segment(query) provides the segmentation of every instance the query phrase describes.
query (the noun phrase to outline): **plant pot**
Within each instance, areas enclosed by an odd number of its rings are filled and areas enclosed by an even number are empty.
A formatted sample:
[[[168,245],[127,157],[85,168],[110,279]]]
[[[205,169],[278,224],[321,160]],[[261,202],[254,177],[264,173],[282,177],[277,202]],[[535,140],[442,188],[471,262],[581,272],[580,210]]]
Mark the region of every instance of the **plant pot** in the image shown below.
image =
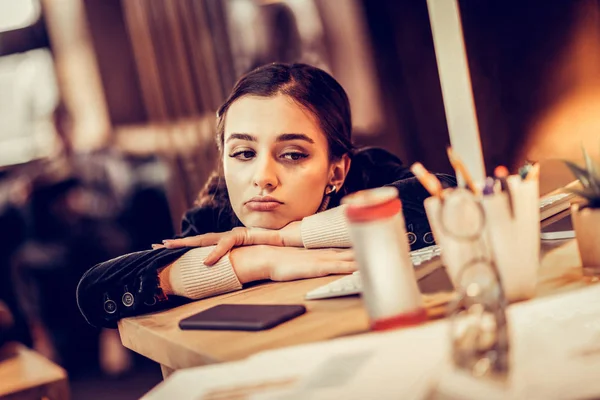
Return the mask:
[[[579,205],[576,204],[571,207],[571,215],[576,237],[578,247],[582,262],[583,270],[583,274],[587,276],[600,276],[600,209],[596,208],[586,208],[580,209]]]

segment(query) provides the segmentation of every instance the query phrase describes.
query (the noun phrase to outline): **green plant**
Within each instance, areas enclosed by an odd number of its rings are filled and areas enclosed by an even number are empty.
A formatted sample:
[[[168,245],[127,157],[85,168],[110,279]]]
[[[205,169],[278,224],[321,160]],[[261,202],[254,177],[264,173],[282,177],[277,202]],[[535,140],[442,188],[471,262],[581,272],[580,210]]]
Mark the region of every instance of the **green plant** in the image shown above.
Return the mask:
[[[582,205],[582,207],[596,208],[600,208],[600,167],[596,165],[584,147],[582,145],[582,150],[586,167],[581,167],[573,162],[568,160],[562,160],[580,182],[582,187],[581,189],[568,188],[568,191],[572,192],[586,200],[587,204]]]

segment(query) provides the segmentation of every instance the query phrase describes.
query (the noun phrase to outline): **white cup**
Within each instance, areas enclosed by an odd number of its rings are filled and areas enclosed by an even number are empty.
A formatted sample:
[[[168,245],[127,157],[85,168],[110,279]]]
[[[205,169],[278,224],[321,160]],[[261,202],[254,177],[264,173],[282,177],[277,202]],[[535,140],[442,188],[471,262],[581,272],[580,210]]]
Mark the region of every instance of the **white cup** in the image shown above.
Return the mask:
[[[540,241],[539,202],[538,181],[523,181],[517,175],[507,178],[512,200],[512,212],[507,191],[479,197],[464,189],[444,189],[444,200],[434,196],[427,198],[424,203],[430,225],[437,244],[442,247],[442,260],[454,285],[458,286],[461,271],[465,265],[477,258],[487,258],[494,261],[507,299],[511,301],[529,299],[535,295],[539,265]],[[475,237],[475,233],[480,233],[479,239]]]
[[[452,282],[455,287],[459,287],[460,273],[464,266],[476,259],[489,258],[489,254],[485,232],[485,218],[484,211],[479,201],[470,191],[461,188],[445,190],[443,204],[441,199],[433,196],[426,199],[424,204],[432,232],[437,244],[442,248],[441,257],[443,263]]]
[[[505,192],[483,197],[482,203],[485,210],[487,223],[486,228],[487,234],[506,297],[511,301],[528,299],[534,297],[537,285],[540,256],[539,186],[537,181],[523,181],[517,176],[511,176],[508,180],[512,201],[512,215],[508,203],[508,197]]]

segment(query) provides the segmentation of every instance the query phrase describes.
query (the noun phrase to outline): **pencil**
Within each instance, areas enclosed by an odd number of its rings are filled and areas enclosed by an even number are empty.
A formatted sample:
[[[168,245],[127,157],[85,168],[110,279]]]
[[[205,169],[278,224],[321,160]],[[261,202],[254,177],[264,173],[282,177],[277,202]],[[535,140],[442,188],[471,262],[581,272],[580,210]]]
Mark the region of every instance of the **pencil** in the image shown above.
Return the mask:
[[[460,173],[463,177],[468,188],[475,194],[479,194],[478,190],[474,183],[470,174],[463,163],[458,156],[455,155],[450,145],[447,149],[448,158],[457,175]]]
[[[495,168],[494,174],[500,182],[502,191],[506,192],[508,200],[508,204],[511,217],[514,218],[514,206],[512,197],[512,193],[508,184],[507,179],[509,175],[509,171],[506,167],[501,165]]]
[[[525,181],[528,181],[537,180],[539,177],[540,168],[539,163],[535,163],[530,169],[525,178]]]
[[[432,196],[442,197],[442,186],[440,182],[436,176],[431,174],[421,163],[417,162],[412,165],[410,169],[419,181]]]

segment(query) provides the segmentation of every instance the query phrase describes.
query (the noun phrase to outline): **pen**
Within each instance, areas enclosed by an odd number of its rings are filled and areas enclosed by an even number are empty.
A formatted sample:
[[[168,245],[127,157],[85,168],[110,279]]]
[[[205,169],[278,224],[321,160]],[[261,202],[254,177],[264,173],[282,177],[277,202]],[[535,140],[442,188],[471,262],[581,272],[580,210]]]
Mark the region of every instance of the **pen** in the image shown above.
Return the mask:
[[[499,181],[501,186],[501,190],[506,192],[507,194],[511,218],[514,218],[514,212],[512,196],[507,180],[509,173],[508,169],[504,166],[499,166],[495,168],[494,174]]]
[[[531,168],[533,164],[529,162],[526,162],[518,171],[519,176],[524,180],[527,175],[531,169]]]
[[[494,187],[496,182],[494,178],[490,177],[487,177],[485,181],[485,183],[482,194],[485,196],[494,194]]]
[[[436,176],[431,174],[421,163],[417,162],[412,165],[410,169],[420,182],[431,195],[441,198],[442,196],[442,186],[440,182]]]
[[[462,161],[454,153],[451,147],[448,147],[447,150],[448,157],[451,164],[454,169],[456,174],[460,173],[463,177],[468,188],[475,194],[480,194],[474,183],[471,176]]]

